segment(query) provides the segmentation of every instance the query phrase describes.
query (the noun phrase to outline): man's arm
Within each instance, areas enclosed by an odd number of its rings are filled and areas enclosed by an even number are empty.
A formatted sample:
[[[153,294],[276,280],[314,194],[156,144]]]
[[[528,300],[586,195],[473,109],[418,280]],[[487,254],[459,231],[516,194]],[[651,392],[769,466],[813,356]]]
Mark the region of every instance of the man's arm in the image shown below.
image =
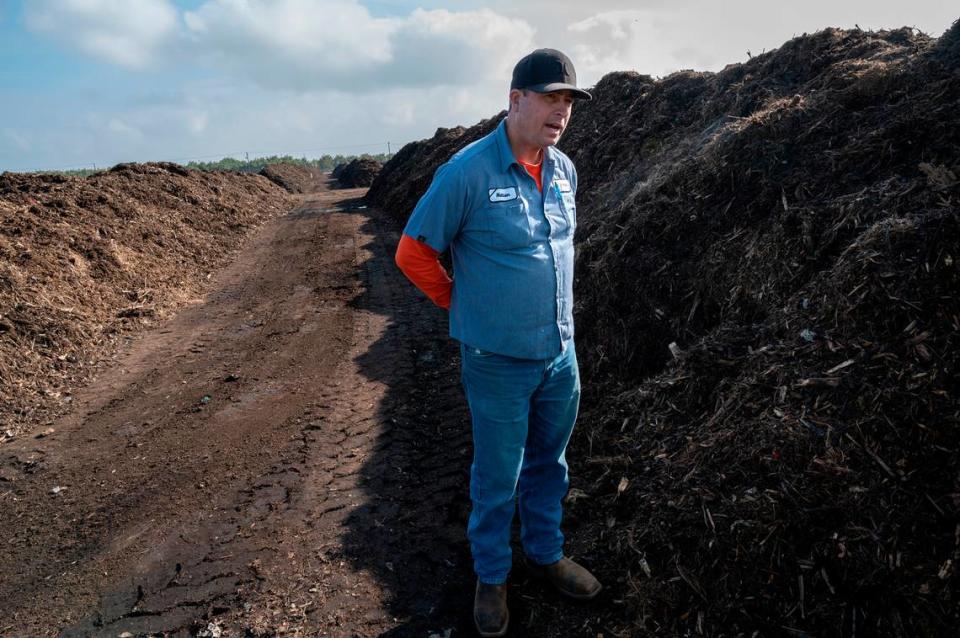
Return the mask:
[[[451,301],[452,281],[448,274],[438,260],[439,252],[423,242],[418,241],[407,235],[403,234],[399,243],[395,257],[396,264],[408,279],[437,305],[449,311]]]
[[[437,305],[450,310],[453,282],[437,259],[438,255],[445,252],[459,232],[468,208],[468,193],[465,176],[460,168],[448,162],[437,169],[429,189],[420,199],[407,222],[396,255],[396,263],[403,273]]]

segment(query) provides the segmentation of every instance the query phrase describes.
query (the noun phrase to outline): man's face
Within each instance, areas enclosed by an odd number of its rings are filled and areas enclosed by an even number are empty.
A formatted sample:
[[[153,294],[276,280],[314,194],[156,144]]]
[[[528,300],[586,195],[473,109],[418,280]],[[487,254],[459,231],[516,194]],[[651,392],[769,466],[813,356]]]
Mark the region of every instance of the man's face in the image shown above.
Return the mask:
[[[571,92],[567,90],[545,93],[538,93],[534,91],[513,89],[510,93],[510,118],[516,125],[516,131],[524,143],[542,148],[557,144],[570,119],[572,109],[573,97]]]

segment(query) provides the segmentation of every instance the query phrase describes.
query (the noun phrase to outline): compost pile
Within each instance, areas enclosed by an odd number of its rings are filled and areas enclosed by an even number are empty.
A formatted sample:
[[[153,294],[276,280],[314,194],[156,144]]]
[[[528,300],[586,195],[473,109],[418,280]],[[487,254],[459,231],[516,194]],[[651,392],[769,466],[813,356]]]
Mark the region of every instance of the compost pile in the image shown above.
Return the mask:
[[[36,424],[48,423],[70,406],[71,391],[92,374],[100,363],[116,352],[122,336],[155,323],[201,291],[209,276],[237,249],[247,232],[271,216],[285,211],[290,203],[289,194],[260,175],[187,170],[176,164],[120,164],[109,171],[81,179],[56,175],[2,173],[0,177],[0,422],[0,440]]]
[[[383,166],[377,178],[370,187],[365,197],[367,201],[401,221],[406,220],[420,197],[427,189],[437,168],[461,148],[491,132],[506,115],[505,111],[492,118],[483,121],[471,127],[438,128],[432,138],[407,144]]]
[[[261,175],[288,191],[295,194],[313,193],[325,189],[327,182],[327,175],[320,169],[316,167],[299,165],[287,163],[280,163],[276,164],[269,164],[260,171]]]
[[[343,188],[357,188],[370,186],[380,171],[382,166],[380,162],[376,160],[368,158],[359,158],[353,160],[345,165],[336,173],[335,177]]]
[[[609,609],[609,625],[615,636],[641,632],[692,635],[948,635],[960,624],[957,569],[960,558],[960,416],[958,372],[960,305],[960,23],[937,40],[908,29],[878,32],[824,30],[717,73],[681,72],[660,80],[631,73],[608,74],[594,89],[594,101],[578,103],[561,144],[579,168],[576,286],[578,346],[584,377],[585,408],[570,451],[573,487],[568,498],[569,548],[598,570],[622,604]],[[382,170],[394,186],[370,188],[378,206],[406,216],[435,168],[479,130],[475,126],[433,152],[430,139],[400,153]],[[403,192],[404,179],[417,180],[418,193]]]

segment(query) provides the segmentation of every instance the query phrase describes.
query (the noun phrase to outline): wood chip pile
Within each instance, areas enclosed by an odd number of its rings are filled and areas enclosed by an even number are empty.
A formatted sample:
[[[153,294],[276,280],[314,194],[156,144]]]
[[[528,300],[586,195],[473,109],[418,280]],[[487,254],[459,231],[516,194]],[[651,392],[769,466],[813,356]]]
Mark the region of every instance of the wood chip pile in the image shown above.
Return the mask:
[[[268,164],[259,173],[289,192],[297,194],[317,192],[326,188],[328,177],[322,170],[316,167],[286,163]]]
[[[286,192],[260,175],[187,170],[176,164],[120,164],[111,170],[82,179],[53,175],[3,173],[0,177],[0,440],[29,426],[50,421],[70,406],[70,390],[95,373],[105,358],[115,353],[122,337],[157,322],[201,291],[207,279],[238,249],[245,234],[271,216],[285,211],[291,202]]]
[[[960,559],[960,187],[960,23],[936,40],[909,29],[877,32],[827,30],[793,39],[778,49],[715,73],[681,72],[660,80],[632,73],[609,74],[594,88],[594,102],[575,104],[573,120],[560,144],[579,168],[576,284],[578,351],[584,373],[585,407],[569,456],[574,474],[568,509],[570,549],[602,574],[621,603],[607,611],[611,636],[648,632],[666,635],[950,635],[960,624],[957,563]],[[492,127],[490,121],[405,147],[386,166],[368,194],[373,204],[404,218],[448,155]]]
[[[381,169],[382,165],[379,161],[368,158],[358,158],[342,166],[339,170],[335,169],[335,177],[343,188],[354,188],[367,187],[371,185]]]

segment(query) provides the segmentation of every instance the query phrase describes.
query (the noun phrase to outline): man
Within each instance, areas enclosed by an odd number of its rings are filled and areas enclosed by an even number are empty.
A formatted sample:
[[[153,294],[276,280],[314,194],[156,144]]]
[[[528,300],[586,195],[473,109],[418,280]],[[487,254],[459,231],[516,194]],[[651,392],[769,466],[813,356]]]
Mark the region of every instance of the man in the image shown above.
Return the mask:
[[[568,484],[565,450],[579,409],[580,383],[573,338],[572,291],[577,173],[570,159],[554,147],[569,122],[574,99],[592,99],[589,93],[577,88],[574,65],[562,52],[541,48],[521,59],[513,70],[507,117],[494,132],[462,149],[437,170],[432,183],[407,222],[397,253],[397,264],[410,279],[436,303],[450,311],[450,335],[461,343],[462,380],[472,417],[474,448],[470,490],[473,507],[467,528],[478,581],[473,615],[480,636],[503,636],[507,630],[506,579],[511,566],[510,527],[519,500],[522,546],[533,570],[551,581],[562,593],[577,599],[593,599],[602,586],[587,570],[563,555],[562,503]],[[450,279],[436,257],[450,248],[455,282]]]

